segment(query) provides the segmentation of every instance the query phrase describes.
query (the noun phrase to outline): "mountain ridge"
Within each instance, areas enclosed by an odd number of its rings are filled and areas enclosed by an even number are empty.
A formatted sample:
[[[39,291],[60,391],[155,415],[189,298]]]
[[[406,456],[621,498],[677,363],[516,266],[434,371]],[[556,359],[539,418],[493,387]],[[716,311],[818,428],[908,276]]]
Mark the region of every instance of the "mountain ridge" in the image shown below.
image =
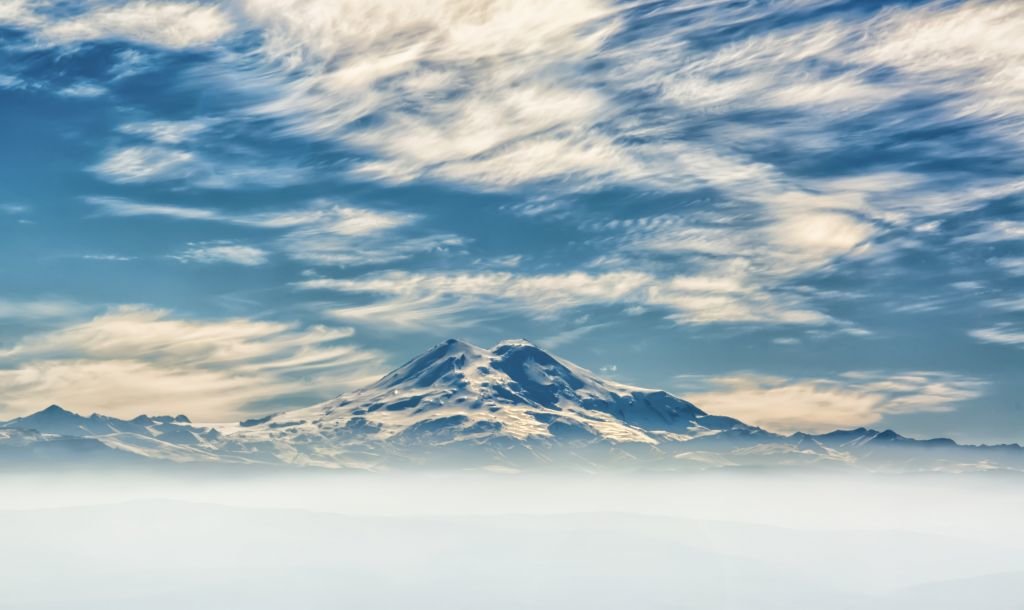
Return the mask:
[[[310,407],[284,411],[232,424],[195,425],[184,416],[139,416],[129,421],[96,414],[86,418],[54,405],[33,414],[0,423],[0,430],[37,431],[39,438],[20,437],[17,444],[0,436],[0,446],[24,446],[67,438],[92,439],[110,449],[145,458],[185,462],[260,463],[371,470],[417,467],[530,469],[539,467],[599,470],[608,467],[665,470],[735,467],[860,467],[875,470],[955,470],[1024,469],[1024,450],[1018,445],[961,445],[950,439],[910,439],[890,430],[859,428],[816,434],[797,432],[784,437],[726,416],[709,414],[692,403],[663,390],[640,388],[606,380],[523,339],[504,340],[487,349],[451,338],[431,347],[371,384]]]

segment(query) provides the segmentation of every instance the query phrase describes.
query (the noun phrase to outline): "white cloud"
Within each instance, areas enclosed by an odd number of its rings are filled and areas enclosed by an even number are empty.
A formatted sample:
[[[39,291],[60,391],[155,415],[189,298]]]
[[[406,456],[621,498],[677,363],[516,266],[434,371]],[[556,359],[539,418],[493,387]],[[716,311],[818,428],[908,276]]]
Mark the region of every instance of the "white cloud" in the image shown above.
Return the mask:
[[[630,229],[618,246],[635,254],[696,254],[704,258],[686,260],[695,276],[724,276],[747,287],[756,298],[687,293],[687,298],[667,297],[679,320],[822,319],[800,301],[771,294],[797,276],[830,271],[845,258],[881,258],[917,243],[910,240],[875,243],[893,227],[937,227],[934,217],[975,209],[990,199],[1024,191],[1023,183],[965,175],[955,187],[905,171],[885,170],[832,179],[791,176],[768,162],[752,160],[744,151],[760,141],[791,140],[804,149],[842,150],[836,124],[917,96],[939,100],[940,121],[976,120],[1001,138],[1024,123],[1021,81],[1003,67],[1022,63],[1024,52],[1008,33],[1024,22],[1024,11],[1010,3],[890,9],[867,18],[845,13],[842,20],[808,22],[706,51],[688,41],[731,23],[750,20],[770,9],[746,6],[742,12],[718,6],[669,27],[645,29],[645,37],[620,45],[614,37],[630,27],[628,9],[598,0],[563,3],[556,15],[499,1],[387,5],[359,0],[289,4],[282,20],[278,3],[249,0],[242,9],[264,32],[260,77],[277,76],[256,114],[275,116],[294,133],[356,147],[372,155],[355,170],[371,178],[398,181],[428,178],[498,190],[535,182],[557,182],[570,190],[618,183],[674,191],[713,186],[735,205],[724,222],[708,224],[681,217],[660,227]],[[374,316],[406,307],[415,320],[427,319],[432,305],[441,319],[472,301],[428,292],[345,311],[345,315]],[[761,124],[760,133],[748,122],[731,116],[738,111],[775,109],[793,117]],[[633,103],[652,92],[664,103],[639,113]],[[708,135],[682,139],[678,134],[702,126]],[[964,33],[1003,32],[1003,41]],[[372,128],[360,127],[358,121],[373,114]],[[695,314],[697,302],[717,313]],[[519,207],[547,211],[552,203]],[[907,123],[907,117],[894,111],[889,116]],[[651,304],[635,297],[632,308]],[[592,58],[601,57],[602,67],[594,70]]]
[[[124,305],[92,319],[50,332],[28,336],[6,351],[0,351],[0,402],[9,416],[31,412],[54,402],[72,409],[126,416],[141,414],[184,413],[199,421],[229,420],[244,416],[243,408],[253,403],[268,403],[271,410],[299,406],[312,395],[326,397],[371,380],[382,367],[380,354],[350,343],[353,330],[241,319],[203,321],[175,318],[167,311]]]
[[[319,208],[310,213],[278,242],[280,247],[294,259],[320,265],[343,266],[386,263],[408,258],[415,255],[435,251],[443,251],[464,245],[465,239],[451,234],[443,234],[412,236],[398,234],[398,230],[407,229],[420,220],[419,215],[321,203]],[[300,219],[295,216],[269,214],[255,220],[268,226]]]
[[[966,292],[977,292],[985,289],[985,285],[983,282],[972,280],[966,281],[959,281],[949,284],[955,289]]]
[[[1007,323],[1002,323],[995,326],[981,329],[977,329],[969,331],[968,335],[982,342],[1009,345],[1024,345],[1024,330]]]
[[[65,97],[82,98],[92,98],[101,96],[107,94],[107,89],[103,86],[87,82],[78,82],[59,90],[58,94]]]
[[[48,300],[13,300],[0,298],[0,320],[26,320],[69,317],[80,313],[84,308],[80,305],[69,301],[56,299]]]
[[[1018,297],[994,299],[983,302],[987,306],[1006,311],[1024,311],[1024,296],[1016,296]]]
[[[662,307],[679,322],[717,319],[822,322],[826,317],[783,289],[800,276],[831,271],[847,258],[883,257],[921,242],[879,239],[895,228],[938,230],[938,217],[977,208],[990,199],[1024,191],[1024,182],[959,174],[941,181],[898,167],[827,179],[788,174],[764,153],[766,143],[807,151],[841,152],[847,144],[840,123],[872,114],[879,124],[856,137],[862,145],[921,123],[956,124],[1005,146],[1022,144],[1024,82],[1013,69],[1024,57],[1015,33],[1024,21],[1024,9],[1011,1],[896,7],[871,13],[841,12],[828,20],[815,17],[718,46],[697,43],[713,33],[781,11],[806,9],[800,4],[725,6],[685,2],[685,20],[667,11],[637,30],[642,36],[624,36],[636,23],[636,6],[601,0],[572,0],[554,5],[540,0],[449,0],[383,3],[372,0],[239,0],[230,16],[208,5],[176,4],[188,24],[223,16],[223,27],[191,30],[207,32],[253,31],[254,50],[225,55],[205,73],[211,86],[236,86],[262,101],[241,111],[273,119],[290,134],[324,140],[360,152],[357,175],[391,181],[432,179],[487,189],[507,189],[543,181],[555,192],[622,184],[672,192],[710,186],[732,208],[716,223],[681,216],[658,227],[629,227],[619,247],[632,257],[681,254],[692,277],[717,277],[744,288],[726,291],[667,286],[625,301],[631,311]],[[138,123],[122,126],[123,132],[148,138],[147,143],[115,150],[93,169],[100,175],[119,184],[176,179],[207,187],[291,184],[307,175],[298,168],[252,168],[251,160],[224,162],[180,145],[204,135],[202,125]],[[333,227],[298,220],[277,245],[293,258],[315,264],[385,263],[425,252],[459,249],[466,241],[456,235],[419,235],[401,241],[376,228],[357,240],[348,230],[359,221],[341,216]],[[64,30],[98,38],[123,36],[107,9],[91,9],[68,21],[82,23]],[[441,316],[492,296],[460,300],[441,293],[402,297],[421,319],[433,303]],[[7,23],[35,15],[40,37],[54,24],[21,2],[8,10]],[[540,201],[514,206],[521,215],[561,211],[562,204]],[[756,125],[739,116],[749,111],[777,113]],[[235,223],[290,223],[289,218],[249,218]],[[903,101],[932,100],[927,110],[907,110]],[[371,307],[399,306],[403,300],[393,295]],[[386,213],[384,222],[411,224]],[[137,3],[116,10],[134,15]]]
[[[309,279],[296,284],[299,288],[326,290],[374,296],[376,300],[369,304],[334,309],[329,312],[339,319],[399,328],[428,328],[440,325],[459,326],[472,323],[475,316],[514,311],[550,319],[583,306],[638,306],[660,309],[670,319],[680,324],[726,322],[769,323],[816,325],[830,323],[829,317],[810,308],[797,296],[770,292],[755,286],[737,283],[728,278],[708,276],[686,276],[660,277],[637,271],[612,271],[601,273],[572,272],[559,274],[531,275],[500,272],[458,274],[389,272],[349,279]]]
[[[116,54],[116,62],[110,67],[109,72],[112,76],[112,80],[116,81],[134,76],[154,70],[157,66],[157,63],[151,55],[142,52],[136,49],[125,49]]]
[[[113,182],[128,183],[156,180],[178,179],[186,177],[193,171],[196,156],[189,152],[168,148],[153,146],[136,146],[121,149],[114,152],[93,168],[95,172]]]
[[[386,233],[363,237],[350,237],[317,227],[308,227],[289,232],[280,242],[282,248],[291,258],[312,264],[330,266],[347,266],[389,263],[432,252],[437,253],[460,249],[467,242],[464,238],[450,234],[443,234],[404,238],[391,233]]]
[[[134,260],[138,257],[112,254],[88,254],[81,257],[86,260],[117,262],[125,262]]]
[[[342,205],[328,200],[319,200],[304,208],[242,214],[229,214],[218,210],[139,202],[109,197],[90,197],[85,200],[111,216],[160,216],[185,220],[203,220],[271,230],[276,229],[286,231],[275,243],[286,254],[293,259],[320,265],[343,266],[392,262],[428,252],[445,251],[463,246],[466,240],[453,234],[407,234],[422,217],[415,214]]]
[[[728,115],[735,110],[777,108],[792,112],[794,118],[763,128],[765,140],[797,134],[834,134],[834,123],[915,96],[941,100],[948,121],[977,116],[998,133],[1023,127],[1024,80],[1008,67],[1024,60],[1024,50],[1013,35],[1024,22],[1024,10],[1012,2],[895,8],[864,17],[847,13],[832,21],[814,20],[705,51],[689,39],[780,11],[804,10],[799,4],[758,7],[690,6],[685,21],[666,17],[664,28],[646,25],[643,36],[623,44],[617,36],[633,26],[633,7],[599,0],[576,0],[553,7],[547,2],[489,0],[381,3],[367,0],[289,2],[243,0],[240,13],[263,34],[257,81],[247,81],[271,97],[253,112],[279,118],[292,132],[361,148],[375,156],[356,170],[366,176],[399,181],[428,177],[494,189],[553,179],[574,188],[592,183],[633,183],[674,190],[709,184],[749,198],[797,195],[827,199],[833,194],[811,180],[785,176],[769,164],[750,161],[730,134],[756,129]],[[630,99],[653,92],[675,109],[647,107],[641,116]],[[900,206],[906,197],[885,197],[897,185],[889,184],[873,194],[873,206]],[[707,139],[680,139],[677,129],[714,122]],[[926,200],[939,201],[951,195],[948,188],[932,188]],[[359,127],[358,121],[373,114],[371,128]]]
[[[0,213],[16,216],[22,215],[28,213],[30,210],[29,206],[22,204],[0,204]]]
[[[70,14],[63,5],[48,1],[32,2],[21,0],[6,0],[0,10],[0,24],[31,30],[41,44],[62,45],[101,40],[119,40],[175,50],[209,46],[234,30],[234,25],[226,12],[217,6],[186,2],[159,2],[137,1],[110,6],[94,2],[84,3],[76,8],[85,9]]]
[[[99,176],[113,183],[139,183],[155,181],[187,181],[194,186],[216,189],[230,189],[247,186],[281,187],[305,182],[309,175],[305,169],[291,165],[262,166],[238,159],[211,159],[205,154],[163,145],[140,145],[121,148],[113,151],[103,160],[91,168]]]
[[[1008,220],[993,220],[983,223],[976,228],[975,231],[967,235],[959,237],[956,241],[970,243],[993,243],[1005,241],[1009,241],[1024,240],[1024,221]]]
[[[781,212],[773,222],[748,222],[748,226],[737,226],[736,221],[723,214],[712,217],[710,222],[703,222],[699,217],[668,215],[612,222],[601,229],[618,234],[624,252],[668,254],[695,254],[709,257],[708,262],[693,262],[709,275],[729,271],[736,282],[772,283],[809,272],[828,269],[838,258],[863,252],[875,231],[873,225],[847,213],[824,211],[808,211],[789,215]],[[722,263],[729,260],[733,261],[729,266]]]
[[[382,3],[371,0],[314,1],[310,2],[250,0],[240,3],[248,19],[263,31],[262,57],[278,74],[275,98],[256,109],[257,113],[278,117],[296,133],[339,141],[374,152],[380,159],[364,164],[357,172],[400,182],[426,175],[482,184],[514,184],[537,179],[536,172],[557,178],[565,169],[584,177],[611,173],[618,156],[587,137],[587,129],[607,111],[604,96],[594,89],[576,86],[581,66],[617,28],[612,4],[597,0],[570,0],[556,5],[538,0],[519,1],[493,0]],[[372,129],[353,129],[354,122],[374,112],[382,117]]]
[[[147,203],[112,197],[87,197],[86,202],[99,208],[107,215],[127,217],[136,216],[160,216],[188,220],[203,220],[266,229],[287,229],[315,224],[326,232],[348,237],[363,236],[407,226],[420,217],[412,214],[373,210],[338,204],[327,200],[319,200],[304,208],[279,210],[244,214],[232,214],[213,209]]]
[[[1003,270],[1009,274],[1015,276],[1024,276],[1024,257],[1005,257],[1003,258],[995,258],[988,261],[991,264]]]
[[[829,21],[812,21],[798,26],[750,37],[703,54],[688,45],[657,39],[647,42],[649,58],[623,70],[647,75],[652,80],[664,75],[669,64],[675,68],[662,90],[667,98],[689,112],[698,109],[721,116],[736,110],[771,107],[795,110],[802,116],[798,121],[826,128],[837,120],[882,109],[896,100],[914,98],[939,100],[943,114],[936,120],[949,122],[965,118],[980,119],[992,135],[1021,139],[1024,119],[1020,103],[1024,90],[1024,77],[1006,66],[1019,65],[1024,59],[1024,45],[1019,43],[1024,11],[1019,3],[998,1],[934,4],[886,9],[866,19],[846,14]],[[792,129],[783,129],[783,134],[799,133],[795,120]]]
[[[198,220],[223,221],[230,217],[209,209],[139,202],[113,197],[87,197],[86,202],[97,207],[104,213],[111,216],[125,217],[144,216],[160,216],[186,220]]]
[[[204,264],[227,263],[249,266],[258,266],[266,263],[268,259],[268,252],[257,247],[228,243],[203,243],[199,244],[192,244],[182,253],[173,257],[180,261],[188,263],[200,263]]]
[[[745,374],[715,378],[710,381],[719,388],[686,396],[708,412],[731,416],[776,432],[785,433],[799,431],[820,433],[842,428],[876,425],[885,415],[952,411],[956,404],[982,396],[986,384],[977,378],[932,371],[885,374],[875,371],[857,371],[846,373],[835,379],[791,379]]]
[[[144,137],[156,143],[174,145],[180,144],[192,140],[202,133],[208,130],[216,121],[206,118],[196,118],[188,120],[168,121],[146,121],[123,124],[117,129],[122,133]]]
[[[361,150],[370,157],[354,169],[360,176],[398,182],[427,178],[487,189],[506,189],[537,182],[558,183],[562,191],[624,183],[671,192],[711,186],[734,205],[725,222],[708,224],[679,217],[674,225],[635,230],[618,245],[632,254],[695,254],[704,258],[688,261],[694,276],[715,276],[723,272],[757,298],[687,297],[723,312],[704,316],[725,319],[819,319],[799,300],[775,295],[787,282],[804,274],[829,272],[845,258],[882,258],[917,241],[877,241],[893,228],[936,227],[934,217],[975,209],[990,199],[1024,190],[1024,183],[966,176],[956,187],[908,171],[886,170],[830,179],[795,176],[748,154],[752,144],[791,139],[805,149],[841,150],[845,143],[834,137],[839,121],[878,112],[915,95],[939,100],[940,121],[980,120],[1002,135],[1024,116],[1009,100],[1024,90],[1003,68],[1024,57],[1018,45],[954,33],[955,54],[942,45],[945,32],[964,22],[970,31],[1013,29],[1024,13],[1013,5],[897,8],[866,17],[848,14],[831,21],[812,21],[707,50],[690,42],[722,27],[768,14],[768,8],[694,10],[690,19],[644,30],[645,36],[622,45],[618,36],[632,26],[630,8],[599,0],[576,0],[553,9],[547,4],[483,0],[382,4],[368,0],[285,2],[245,0],[240,11],[264,36],[254,60],[230,79],[264,94],[253,114],[275,117],[289,132]],[[341,251],[309,247],[321,242],[313,236],[297,241],[312,253],[308,261],[348,264],[358,255],[343,243]],[[436,304],[439,317],[459,307],[454,298],[420,295],[406,301],[419,318]],[[747,110],[789,112],[757,129],[732,114]],[[675,319],[702,319],[672,295],[672,308],[688,312]],[[980,101],[995,98],[1001,113],[980,111]],[[380,302],[346,315],[376,315]],[[546,203],[518,207],[531,213],[552,207]]]
[[[28,87],[24,80],[17,76],[6,74],[0,74],[0,89],[22,89]]]

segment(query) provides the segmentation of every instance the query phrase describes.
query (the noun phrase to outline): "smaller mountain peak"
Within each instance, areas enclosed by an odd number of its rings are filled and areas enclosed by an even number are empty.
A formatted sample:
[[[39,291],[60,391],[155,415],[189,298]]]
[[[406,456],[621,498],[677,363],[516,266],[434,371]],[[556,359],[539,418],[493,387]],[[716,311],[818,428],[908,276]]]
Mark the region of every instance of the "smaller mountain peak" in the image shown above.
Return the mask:
[[[430,385],[451,370],[460,369],[470,361],[476,360],[484,357],[487,353],[480,348],[457,339],[449,339],[434,346],[419,356],[409,361],[397,369],[389,373],[378,381],[374,386],[383,387],[390,387],[415,380],[416,384],[422,387]]]
[[[514,339],[509,339],[503,340],[496,344],[492,349],[492,351],[497,350],[501,348],[530,347],[539,349],[537,345],[531,341],[524,338],[516,338]]]
[[[444,348],[449,352],[456,351],[465,351],[478,350],[479,348],[463,340],[452,338],[450,338],[437,345],[433,351]]]
[[[39,414],[50,415],[57,415],[64,414],[73,415],[73,413],[67,410],[56,404],[52,404],[39,412]]]
[[[874,440],[903,440],[906,438],[891,429],[886,429],[886,430],[877,434],[874,438]]]

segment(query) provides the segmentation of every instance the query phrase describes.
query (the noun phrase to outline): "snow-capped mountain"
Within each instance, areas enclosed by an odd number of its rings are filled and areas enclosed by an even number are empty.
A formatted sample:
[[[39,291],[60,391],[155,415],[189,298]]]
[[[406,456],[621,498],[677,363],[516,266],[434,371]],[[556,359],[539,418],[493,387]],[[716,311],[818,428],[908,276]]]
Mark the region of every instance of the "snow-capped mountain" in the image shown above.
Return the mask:
[[[52,405],[39,412],[6,423],[1,427],[25,429],[33,429],[44,433],[78,437],[89,436],[97,436],[121,433],[134,433],[157,437],[169,433],[176,433],[183,429],[181,424],[191,424],[185,415],[152,417],[141,415],[131,420],[123,420],[97,414],[86,417],[70,412],[57,405]]]
[[[65,440],[91,441],[120,454],[183,462],[215,462],[300,465],[339,468],[377,469],[411,467],[492,467],[516,469],[544,467],[598,469],[616,467],[668,470],[695,468],[830,466],[928,470],[1024,469],[1024,449],[1018,446],[961,446],[949,439],[913,440],[889,431],[859,429],[816,435],[798,433],[784,437],[728,417],[708,414],[693,404],[663,391],[637,388],[605,380],[580,367],[557,358],[525,340],[504,341],[489,349],[450,339],[421,354],[369,386],[312,407],[283,412],[234,424],[196,427],[183,417],[147,417],[123,420],[97,415],[82,417],[56,406],[0,425],[0,461],[6,449],[23,453],[35,444]]]
[[[289,460],[307,463],[421,462],[439,460],[493,460],[495,464],[534,464],[635,459],[660,455],[657,447],[725,433],[745,438],[774,436],[731,418],[708,415],[693,404],[662,391],[649,390],[608,382],[575,365],[557,359],[527,341],[505,341],[488,350],[451,339],[428,350],[370,386],[316,406],[244,423],[228,437],[243,444],[258,443],[292,454]]]
[[[126,454],[176,461],[216,461],[222,459],[216,446],[221,434],[216,428],[193,426],[185,415],[152,417],[141,415],[131,420],[126,420],[95,414],[85,417],[66,410],[57,405],[52,405],[39,412],[0,424],[0,434],[5,433],[13,435],[15,431],[25,431],[38,434],[37,441],[50,443],[74,440],[83,442],[67,444],[79,448],[97,444],[103,448]]]

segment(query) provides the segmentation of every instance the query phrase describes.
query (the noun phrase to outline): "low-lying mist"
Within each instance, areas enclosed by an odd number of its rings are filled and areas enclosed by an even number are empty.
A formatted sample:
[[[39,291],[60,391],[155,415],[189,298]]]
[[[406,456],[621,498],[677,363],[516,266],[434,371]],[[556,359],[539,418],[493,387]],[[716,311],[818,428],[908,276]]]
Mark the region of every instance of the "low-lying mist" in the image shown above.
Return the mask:
[[[1024,587],[1024,478],[1011,475],[861,476],[730,473],[651,476],[472,474],[209,473],[172,471],[160,474],[0,474],[0,609],[146,609],[395,608],[730,608],[1020,608]]]

